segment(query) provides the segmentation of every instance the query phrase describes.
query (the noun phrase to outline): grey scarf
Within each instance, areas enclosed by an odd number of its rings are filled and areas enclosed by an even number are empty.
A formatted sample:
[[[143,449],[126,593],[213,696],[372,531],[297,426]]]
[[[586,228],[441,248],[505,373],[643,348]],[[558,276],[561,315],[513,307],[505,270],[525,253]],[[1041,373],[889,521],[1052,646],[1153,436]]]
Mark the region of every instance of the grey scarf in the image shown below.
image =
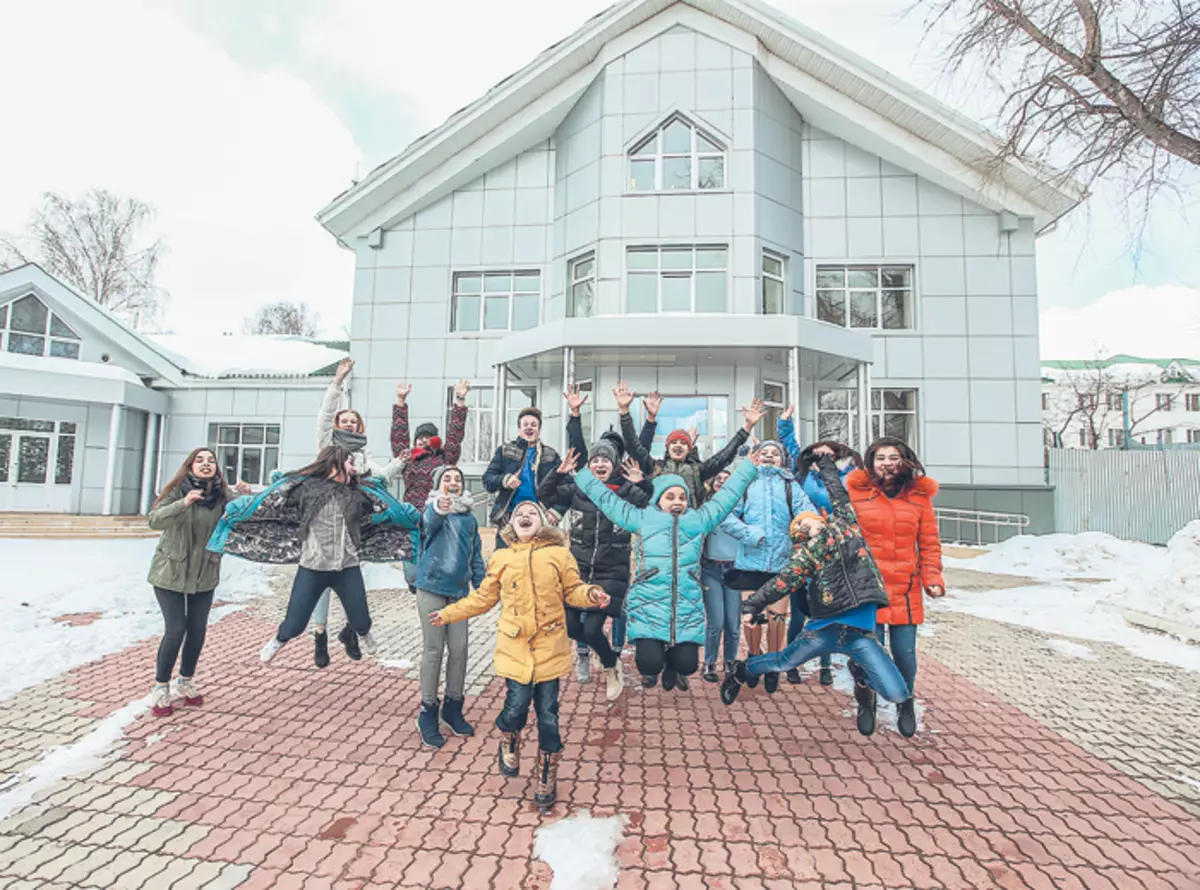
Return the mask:
[[[352,453],[356,453],[362,451],[365,447],[367,443],[367,437],[362,434],[344,431],[340,429],[334,428],[332,432],[331,441],[333,445],[338,446]]]

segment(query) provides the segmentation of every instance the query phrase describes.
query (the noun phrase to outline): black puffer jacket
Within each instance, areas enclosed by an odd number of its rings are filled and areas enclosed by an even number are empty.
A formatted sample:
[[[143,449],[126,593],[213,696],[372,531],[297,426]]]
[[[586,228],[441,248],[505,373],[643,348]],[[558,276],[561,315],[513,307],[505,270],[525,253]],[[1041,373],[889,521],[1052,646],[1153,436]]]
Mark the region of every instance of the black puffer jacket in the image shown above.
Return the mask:
[[[771,604],[788,596],[795,590],[805,590],[809,617],[816,619],[833,618],[859,606],[870,603],[887,607],[889,600],[884,583],[863,536],[836,465],[828,456],[822,455],[818,465],[834,511],[824,530],[814,538],[808,540],[799,529],[800,517],[792,522],[791,533],[795,548],[787,566],[743,603],[743,613],[756,614]]]
[[[547,477],[539,489],[539,500],[545,506],[565,515],[569,511],[571,520],[570,549],[578,564],[581,577],[585,582],[601,586],[610,597],[610,604],[602,611],[611,616],[620,616],[630,581],[631,533],[612,523],[578,488],[572,477],[556,472]],[[653,491],[648,482],[637,484],[624,480],[615,492],[617,496],[639,508],[647,506]]]

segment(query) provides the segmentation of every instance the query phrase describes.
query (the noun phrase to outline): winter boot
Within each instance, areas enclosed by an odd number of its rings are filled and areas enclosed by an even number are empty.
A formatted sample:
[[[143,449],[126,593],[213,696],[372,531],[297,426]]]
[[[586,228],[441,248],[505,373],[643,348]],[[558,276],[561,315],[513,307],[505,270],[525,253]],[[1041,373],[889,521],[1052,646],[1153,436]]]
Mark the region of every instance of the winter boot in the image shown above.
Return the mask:
[[[675,688],[680,678],[678,674],[671,668],[665,667],[662,673],[662,687],[664,691],[670,691]]]
[[[791,668],[786,673],[786,678],[789,684],[803,684],[803,678],[798,668]]]
[[[379,647],[376,639],[371,631],[368,631],[362,638],[363,651],[368,655],[372,657],[376,656]]]
[[[463,699],[454,699],[447,696],[444,700],[441,712],[441,720],[450,728],[454,735],[462,737],[469,737],[474,735],[475,731],[472,725],[466,721],[463,715]]]
[[[658,682],[658,675],[642,675],[642,684],[645,689],[654,688]]]
[[[741,661],[731,662],[732,668],[727,667],[725,677],[720,689],[720,696],[723,703],[730,706],[736,699],[745,680],[745,664]]]
[[[906,700],[897,706],[897,718],[898,730],[903,737],[910,738],[915,735],[917,728],[915,709],[915,699],[911,697]]]
[[[548,809],[553,806],[556,801],[556,782],[558,765],[561,757],[561,752],[548,752],[539,750],[537,761],[534,802],[539,808]]]
[[[780,676],[778,672],[768,672],[763,675],[763,682],[764,688],[768,694],[773,694],[778,690]]]
[[[819,685],[828,687],[833,685],[832,667],[824,665],[820,667],[819,674]]]
[[[152,715],[155,717],[167,717],[173,714],[173,708],[169,683],[156,683],[152,693]]]
[[[328,647],[328,634],[324,631],[314,633],[314,663],[319,668],[324,668],[328,666],[330,662]]]
[[[579,657],[577,663],[577,678],[579,683],[584,684],[591,682],[590,659],[583,657]]]
[[[719,681],[714,664],[710,663],[706,663],[703,668],[702,677],[706,682],[715,683]]]
[[[689,681],[687,675],[677,674],[676,677],[676,687],[681,691],[689,691]]]
[[[622,693],[624,686],[622,669],[619,661],[611,668],[605,668],[604,673],[606,684],[606,698],[608,702],[613,702],[619,699]]]
[[[260,652],[260,660],[264,663],[269,663],[283,647],[284,643],[279,641],[276,637],[272,637],[263,647]]]
[[[422,702],[420,713],[417,720],[417,727],[422,738],[423,743],[426,747],[438,749],[445,745],[445,739],[440,731],[438,718],[439,708],[439,702],[435,700],[431,702]]]
[[[733,660],[728,660],[724,662],[724,672],[726,678],[736,671],[737,662]]]
[[[512,733],[501,733],[498,758],[499,768],[503,775],[509,777],[515,777],[519,775],[519,759],[521,738],[519,732]]]
[[[856,663],[850,662],[850,671],[855,680],[854,695],[858,706],[857,721],[857,727],[860,733],[865,736],[871,736],[876,730],[876,712],[877,702],[876,693],[867,685],[865,673]]]
[[[361,660],[362,656],[357,635],[351,626],[346,625],[339,634],[338,638],[344,647],[347,655],[351,659],[356,661]]]
[[[194,707],[198,707],[203,704],[204,700],[203,696],[198,689],[192,678],[188,677],[178,676],[176,683],[176,689],[177,693],[183,700],[185,706]]]

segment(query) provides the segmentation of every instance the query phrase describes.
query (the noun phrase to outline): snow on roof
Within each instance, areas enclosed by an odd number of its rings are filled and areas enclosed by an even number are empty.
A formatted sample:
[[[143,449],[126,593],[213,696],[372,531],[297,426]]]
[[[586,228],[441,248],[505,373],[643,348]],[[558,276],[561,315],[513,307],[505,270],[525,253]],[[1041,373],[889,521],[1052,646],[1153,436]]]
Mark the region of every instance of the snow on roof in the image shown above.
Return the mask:
[[[86,377],[113,380],[132,384],[140,387],[144,385],[138,375],[126,368],[104,363],[82,361],[78,359],[26,355],[0,351],[0,369],[7,369],[17,371],[31,371],[68,377]]]
[[[147,336],[189,375],[211,379],[308,377],[331,373],[331,368],[348,356],[347,350],[332,347],[325,342],[296,336],[253,335],[152,334]]]
[[[1089,360],[1042,360],[1041,365],[1044,380],[1055,380],[1069,376],[1072,372],[1105,371],[1110,378],[1149,378],[1181,376],[1195,378],[1200,376],[1200,360],[1185,358],[1147,358],[1120,354],[1105,358]]]

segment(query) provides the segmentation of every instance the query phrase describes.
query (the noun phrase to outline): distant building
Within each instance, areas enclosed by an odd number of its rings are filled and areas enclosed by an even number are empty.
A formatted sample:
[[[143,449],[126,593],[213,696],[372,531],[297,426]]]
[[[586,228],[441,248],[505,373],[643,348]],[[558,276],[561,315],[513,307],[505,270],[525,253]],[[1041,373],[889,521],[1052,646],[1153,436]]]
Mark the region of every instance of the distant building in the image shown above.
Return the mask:
[[[1073,361],[1043,361],[1042,404],[1044,440],[1049,447],[1100,449],[1123,447],[1127,433],[1130,444],[1146,446],[1200,444],[1200,360],[1178,358],[1152,359],[1119,355],[1104,359]]]

